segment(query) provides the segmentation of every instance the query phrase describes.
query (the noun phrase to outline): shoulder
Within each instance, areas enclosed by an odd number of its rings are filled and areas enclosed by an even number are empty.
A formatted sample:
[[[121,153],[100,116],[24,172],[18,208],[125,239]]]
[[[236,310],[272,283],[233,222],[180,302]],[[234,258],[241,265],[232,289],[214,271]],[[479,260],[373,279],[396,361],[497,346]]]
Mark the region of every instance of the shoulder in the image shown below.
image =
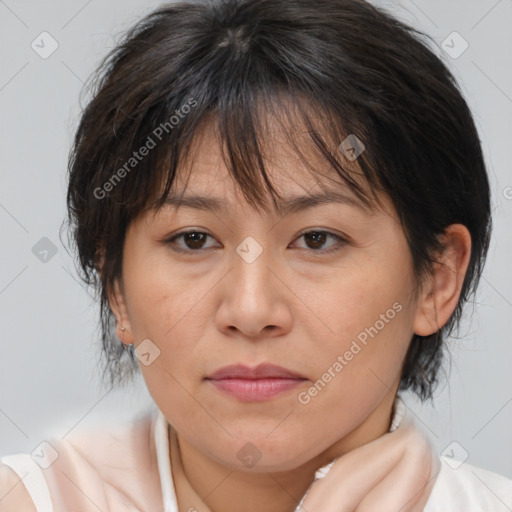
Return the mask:
[[[6,465],[0,463],[0,512],[10,512],[14,510],[18,512],[38,512],[27,489],[16,472]]]
[[[75,506],[82,510],[87,509],[87,497],[93,501],[99,509],[106,511],[124,506],[140,509],[161,507],[158,501],[158,471],[153,439],[155,411],[145,411],[128,422],[109,421],[76,429],[63,439],[52,437],[40,444],[36,453],[38,460],[34,461],[32,454],[20,453],[0,457],[2,468],[0,475],[0,512],[37,512],[50,511],[58,505],[61,509],[70,509]],[[8,496],[1,500],[3,495]]]
[[[151,454],[151,449],[153,442],[153,430],[156,417],[154,411],[146,411],[133,418],[129,423],[111,422],[98,425],[93,428],[82,429],[72,433],[64,440],[56,441],[56,447],[59,452],[59,459],[62,454],[68,458],[70,463],[86,464],[88,468],[95,471],[101,477],[107,481],[118,476],[124,477],[123,470],[152,464],[148,459]]]
[[[436,512],[456,510],[472,510],[472,512],[509,512],[512,508],[512,480],[493,472],[446,457],[441,457],[441,468],[424,512]]]
[[[118,510],[123,507],[130,507],[139,510],[157,510],[162,509],[159,471],[154,439],[154,431],[157,414],[153,409],[142,413],[127,423],[111,422],[99,428],[82,430],[71,435],[65,440],[58,442],[56,446],[59,456],[52,468],[53,481],[58,483],[59,488],[55,490],[59,495],[65,493],[69,503],[79,503],[85,499],[76,488],[87,489],[87,493],[101,510]],[[73,480],[62,478],[63,472]],[[85,501],[82,509],[88,508]]]

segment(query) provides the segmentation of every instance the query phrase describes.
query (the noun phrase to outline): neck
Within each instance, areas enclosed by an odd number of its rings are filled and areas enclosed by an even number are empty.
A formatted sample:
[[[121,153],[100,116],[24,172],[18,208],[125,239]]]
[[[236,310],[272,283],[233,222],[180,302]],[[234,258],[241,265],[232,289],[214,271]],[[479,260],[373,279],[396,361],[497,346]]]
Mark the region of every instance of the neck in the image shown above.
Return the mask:
[[[178,434],[177,435],[184,472],[191,486],[212,512],[259,512],[263,510],[270,512],[293,512],[314,479],[316,470],[330,462],[335,458],[376,439],[389,431],[395,394],[389,394],[361,425],[305,464],[289,471],[270,473],[253,473],[233,470],[214,461],[197,450]]]

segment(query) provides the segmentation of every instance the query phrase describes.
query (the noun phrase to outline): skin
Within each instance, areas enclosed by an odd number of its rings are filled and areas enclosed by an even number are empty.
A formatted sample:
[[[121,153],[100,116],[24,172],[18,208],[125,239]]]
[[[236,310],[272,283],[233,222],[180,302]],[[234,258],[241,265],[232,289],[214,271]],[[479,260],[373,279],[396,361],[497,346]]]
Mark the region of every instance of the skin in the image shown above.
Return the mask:
[[[293,511],[312,481],[316,470],[336,458],[383,436],[388,430],[404,358],[413,334],[429,335],[446,323],[455,308],[469,260],[471,241],[466,227],[452,224],[445,232],[446,249],[430,277],[418,288],[413,276],[411,255],[391,200],[381,195],[385,209],[370,213],[349,204],[323,204],[285,216],[251,209],[235,186],[222,159],[215,132],[207,127],[197,135],[187,166],[189,181],[180,178],[174,186],[191,194],[222,198],[227,208],[216,212],[167,207],[158,213],[148,211],[131,223],[126,234],[122,273],[110,301],[118,322],[118,335],[123,343],[137,345],[149,338],[161,353],[149,366],[139,365],[152,398],[177,432],[186,477],[213,512]],[[204,378],[225,365],[240,363],[253,366],[269,361],[301,374],[307,379],[297,388],[260,403],[246,403],[221,393]],[[275,187],[283,197],[319,192],[318,175],[312,175],[284,143],[273,144],[267,168]],[[398,302],[402,309],[306,404],[299,402],[298,395],[308,391],[351,346],[353,341]],[[250,235],[264,250],[252,264],[240,257],[235,248]],[[262,457],[251,469],[242,464],[236,455],[248,441],[256,447]],[[167,245],[161,241],[189,229],[210,235],[199,243],[184,236]],[[304,231],[326,231],[349,239],[344,245],[331,235],[321,241],[302,235]],[[354,197],[334,175],[325,174],[324,184]],[[313,502],[317,511],[338,510],[322,500]],[[284,142],[276,132],[272,140]]]

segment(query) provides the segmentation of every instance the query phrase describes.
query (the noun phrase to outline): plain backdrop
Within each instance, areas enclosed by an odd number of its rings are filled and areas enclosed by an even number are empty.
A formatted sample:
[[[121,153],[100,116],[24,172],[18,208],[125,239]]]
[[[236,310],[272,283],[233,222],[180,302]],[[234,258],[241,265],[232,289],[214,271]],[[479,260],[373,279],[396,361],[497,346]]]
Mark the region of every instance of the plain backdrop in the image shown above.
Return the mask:
[[[87,77],[125,29],[161,3],[150,0],[40,0],[0,0],[0,236],[0,455],[31,451],[48,435],[60,437],[73,430],[107,421],[125,421],[153,403],[141,377],[123,392],[100,388],[97,370],[99,346],[97,306],[78,280],[72,259],[59,240],[59,230],[66,214],[65,205],[67,155],[80,113],[79,94]],[[509,267],[512,244],[512,175],[509,164],[512,133],[512,0],[405,0],[378,4],[427,33],[436,41],[433,47],[454,72],[473,111],[482,140],[490,175],[493,197],[494,232],[486,266],[475,301],[467,306],[466,317],[458,336],[449,341],[451,357],[445,366],[446,378],[438,389],[433,404],[422,404],[409,395],[404,395],[405,403],[429,433],[438,452],[455,454],[470,463],[512,477],[512,274]],[[40,54],[52,50],[52,44],[59,47],[45,59]]]

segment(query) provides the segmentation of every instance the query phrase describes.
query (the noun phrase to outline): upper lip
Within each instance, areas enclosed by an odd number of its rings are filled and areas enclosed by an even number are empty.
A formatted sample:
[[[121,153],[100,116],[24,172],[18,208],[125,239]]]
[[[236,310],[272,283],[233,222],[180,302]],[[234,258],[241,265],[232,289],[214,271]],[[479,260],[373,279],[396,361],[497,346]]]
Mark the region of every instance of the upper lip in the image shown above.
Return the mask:
[[[217,380],[233,378],[248,379],[279,378],[284,378],[305,379],[305,377],[289,370],[283,367],[267,363],[263,363],[253,368],[239,364],[235,365],[229,365],[221,368],[208,376],[207,379]]]

